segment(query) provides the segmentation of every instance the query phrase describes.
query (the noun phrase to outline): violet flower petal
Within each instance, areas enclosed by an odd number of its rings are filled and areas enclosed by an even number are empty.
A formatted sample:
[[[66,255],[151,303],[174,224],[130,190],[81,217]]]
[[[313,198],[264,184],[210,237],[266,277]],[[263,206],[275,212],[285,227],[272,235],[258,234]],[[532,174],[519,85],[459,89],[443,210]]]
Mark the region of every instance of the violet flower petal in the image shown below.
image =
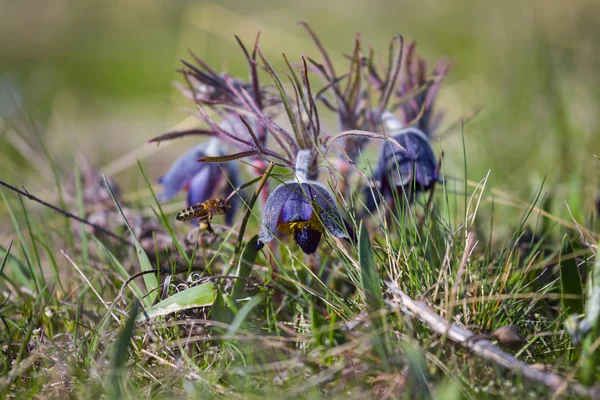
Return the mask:
[[[200,145],[187,151],[180,156],[171,166],[167,174],[160,178],[159,181],[163,186],[163,192],[157,195],[159,202],[167,202],[177,195],[193,178],[203,168],[203,164],[196,160],[205,156],[203,151],[204,145]]]

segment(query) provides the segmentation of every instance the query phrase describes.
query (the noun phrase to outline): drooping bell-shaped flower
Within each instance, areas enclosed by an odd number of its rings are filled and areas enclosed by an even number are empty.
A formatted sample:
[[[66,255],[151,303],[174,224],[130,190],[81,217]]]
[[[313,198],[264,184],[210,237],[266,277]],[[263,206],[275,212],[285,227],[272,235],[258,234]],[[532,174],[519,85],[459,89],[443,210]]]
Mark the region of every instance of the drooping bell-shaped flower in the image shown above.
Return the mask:
[[[307,172],[311,151],[303,150],[298,153],[296,165],[296,175],[297,181],[289,181],[277,187],[268,198],[263,211],[262,226],[259,236],[259,247],[272,240],[277,232],[292,234],[296,242],[306,254],[314,253],[317,249],[323,233],[326,229],[335,237],[348,239],[340,213],[333,195],[325,186],[315,181],[307,179]]]
[[[427,69],[427,63],[416,54],[414,42],[408,48],[404,62],[404,74],[399,78],[395,96],[402,101],[391,108],[400,107],[400,119],[386,111],[381,115],[382,123],[386,133],[400,144],[405,150],[401,149],[386,141],[382,146],[374,178],[382,195],[389,201],[395,193],[400,200],[407,198],[411,203],[419,192],[430,190],[439,179],[438,168],[431,142],[435,130],[441,119],[441,113],[435,113],[433,108],[436,97],[442,83],[451,65],[445,60],[440,60],[430,74]],[[379,196],[372,193],[372,188],[368,188],[366,198],[367,208],[372,209]]]
[[[157,195],[159,202],[167,202],[177,195],[181,190],[188,189],[187,201],[188,206],[208,200],[219,196],[228,194],[234,188],[238,186],[238,172],[233,163],[222,163],[202,162],[197,160],[206,157],[214,157],[222,154],[219,148],[219,139],[213,138],[207,143],[199,145],[185,152],[172,164],[168,172],[163,177],[159,178],[159,182],[163,187],[163,191]],[[226,215],[226,223],[232,223],[236,212],[231,212]],[[236,203],[234,200],[231,206],[235,207]]]
[[[402,149],[389,142],[385,142],[382,146],[374,178],[382,195],[387,199],[392,199],[394,192],[399,193],[399,199],[403,198],[403,192],[407,194],[409,201],[413,200],[416,193],[429,190],[439,179],[436,158],[429,137],[421,130],[416,127],[403,127],[401,122],[391,113],[385,112],[382,117],[383,124],[390,136],[404,148]],[[373,200],[369,189],[367,195],[367,203],[373,205]]]

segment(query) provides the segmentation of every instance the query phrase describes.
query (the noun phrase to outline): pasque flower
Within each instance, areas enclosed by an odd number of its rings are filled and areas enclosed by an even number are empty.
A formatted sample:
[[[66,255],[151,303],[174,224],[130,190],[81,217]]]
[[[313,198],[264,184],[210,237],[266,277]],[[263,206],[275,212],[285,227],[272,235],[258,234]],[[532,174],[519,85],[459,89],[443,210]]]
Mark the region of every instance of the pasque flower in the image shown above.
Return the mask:
[[[168,172],[163,177],[159,178],[159,182],[163,187],[163,192],[157,195],[159,202],[167,202],[177,195],[181,190],[188,189],[187,201],[188,206],[214,198],[225,192],[229,193],[234,188],[238,186],[238,173],[233,163],[222,163],[202,162],[197,160],[206,157],[212,157],[221,155],[219,139],[213,138],[207,143],[201,144],[183,153],[171,166]],[[226,223],[231,223],[235,215],[234,211],[226,215]]]
[[[437,163],[430,140],[424,132],[415,127],[403,128],[401,122],[392,114],[386,111],[382,118],[383,124],[390,133],[391,137],[403,147],[403,150],[389,142],[385,142],[382,146],[375,175],[375,181],[379,184],[379,188],[384,197],[391,197],[394,190],[404,190],[409,195],[409,199],[412,200],[414,193],[430,189],[439,179],[437,168]]]
[[[307,173],[312,156],[312,152],[308,150],[301,150],[298,154],[296,164],[296,175],[297,181],[289,181],[277,187],[268,198],[263,211],[263,224],[259,236],[259,247],[272,240],[277,232],[292,234],[296,242],[306,254],[315,253],[323,233],[326,229],[333,235],[339,238],[349,238],[345,231],[343,222],[333,194],[324,186],[318,182],[307,179]]]
[[[417,92],[405,103],[402,109],[403,122],[388,110],[382,114],[382,125],[387,134],[404,148],[401,149],[389,142],[384,142],[381,148],[374,178],[380,192],[387,200],[391,199],[396,192],[399,198],[404,199],[404,192],[411,203],[414,199],[415,194],[431,189],[436,182],[440,182],[438,166],[431,143],[432,135],[441,117],[433,115],[432,109],[436,94],[449,68],[448,64],[443,60],[436,66],[431,77],[426,77],[426,63],[422,60],[414,58],[414,43],[409,49],[406,61],[405,75],[396,94],[400,98],[406,93]],[[367,192],[367,207],[372,209],[378,196],[374,198],[369,187]]]

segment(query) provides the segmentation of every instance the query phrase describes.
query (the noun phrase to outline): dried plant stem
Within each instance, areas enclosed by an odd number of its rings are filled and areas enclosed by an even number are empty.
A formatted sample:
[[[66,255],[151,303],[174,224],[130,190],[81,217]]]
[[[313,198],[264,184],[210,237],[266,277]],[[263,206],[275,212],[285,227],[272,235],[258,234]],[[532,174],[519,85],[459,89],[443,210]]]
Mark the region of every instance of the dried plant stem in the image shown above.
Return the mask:
[[[265,171],[252,197],[248,203],[247,206],[246,212],[242,220],[233,256],[227,268],[224,273],[224,275],[228,275],[232,268],[235,262],[239,257],[242,247],[243,240],[245,229],[249,219],[252,212],[252,209],[266,183],[269,176],[275,165],[275,163],[271,162]]]
[[[576,382],[570,382],[564,377],[552,372],[541,371],[522,361],[497,347],[488,340],[473,340],[474,334],[467,329],[449,323],[423,302],[414,300],[392,283],[387,283],[388,290],[399,300],[401,312],[409,316],[417,318],[428,326],[434,331],[467,348],[474,353],[487,360],[521,375],[526,379],[540,383],[552,390],[554,395],[560,395],[566,392],[571,392],[577,395],[598,398],[600,394],[600,386],[586,387]]]
[[[92,227],[103,233],[128,245],[133,247],[133,244],[124,238],[112,232],[101,226],[79,217],[69,212],[51,204],[44,201],[31,194],[25,189],[21,190],[1,180],[0,181],[0,185],[4,186],[13,191],[55,211],[65,216],[65,217],[73,219]]]

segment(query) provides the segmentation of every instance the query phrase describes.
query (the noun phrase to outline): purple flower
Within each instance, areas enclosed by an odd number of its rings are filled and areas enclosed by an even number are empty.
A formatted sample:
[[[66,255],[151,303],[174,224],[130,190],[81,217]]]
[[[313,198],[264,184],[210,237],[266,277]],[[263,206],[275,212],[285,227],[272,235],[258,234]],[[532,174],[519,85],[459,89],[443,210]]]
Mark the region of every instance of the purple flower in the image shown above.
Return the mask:
[[[314,152],[310,150],[300,150],[296,156],[295,174],[297,181],[289,181],[277,187],[269,196],[263,210],[263,223],[259,236],[258,245],[260,249],[266,243],[271,241],[277,232],[293,234],[295,240],[306,254],[314,253],[317,249],[322,235],[325,229],[338,238],[350,239],[343,228],[344,224],[333,195],[326,187],[311,179],[316,179],[317,171],[314,165]]]
[[[316,251],[322,235],[325,229],[338,238],[349,238],[343,228],[344,224],[332,193],[323,185],[314,181],[308,181],[301,183],[293,181],[278,186],[270,195],[263,210],[263,224],[259,236],[259,246],[262,247],[266,243],[271,241],[277,232],[292,234],[296,242],[307,255]]]
[[[403,128],[401,122],[387,111],[383,116],[383,123],[390,133],[393,139],[404,148],[401,149],[389,142],[385,142],[382,146],[374,178],[382,195],[386,199],[392,199],[395,193],[399,194],[399,199],[403,198],[402,192],[407,193],[409,201],[414,200],[414,194],[431,189],[436,182],[440,182],[437,169],[437,162],[428,136],[421,130],[415,127]],[[367,208],[374,209],[373,197],[370,189],[367,189]]]
[[[163,191],[156,196],[160,202],[166,202],[172,199],[182,190],[188,189],[187,202],[188,206],[218,197],[224,194],[226,195],[238,185],[238,172],[233,163],[221,163],[203,162],[197,161],[204,157],[222,155],[218,148],[218,140],[211,139],[207,144],[202,144],[185,152],[172,164],[168,172],[163,177],[159,178],[159,182],[163,187]],[[226,215],[226,223],[231,224],[236,212],[231,212]],[[237,202],[233,201],[231,206],[235,207]]]

